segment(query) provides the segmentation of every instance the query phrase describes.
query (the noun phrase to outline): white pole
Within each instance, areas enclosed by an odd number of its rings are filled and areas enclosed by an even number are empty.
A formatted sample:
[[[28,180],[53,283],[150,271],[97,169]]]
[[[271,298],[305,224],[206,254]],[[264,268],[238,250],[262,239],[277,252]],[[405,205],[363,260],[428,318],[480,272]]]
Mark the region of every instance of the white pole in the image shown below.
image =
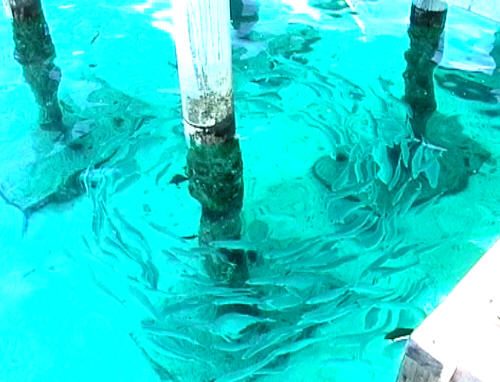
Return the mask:
[[[447,10],[447,4],[445,0],[413,0],[413,4],[420,9],[426,11],[439,12]]]
[[[216,144],[225,141],[234,136],[233,86],[232,75],[232,58],[230,34],[230,0],[174,0],[174,9],[175,35],[184,124],[186,136],[189,142],[201,144]]]
[[[9,5],[8,0],[3,0],[3,5],[5,12],[6,16],[10,19],[12,19],[12,13],[10,7],[10,3]]]

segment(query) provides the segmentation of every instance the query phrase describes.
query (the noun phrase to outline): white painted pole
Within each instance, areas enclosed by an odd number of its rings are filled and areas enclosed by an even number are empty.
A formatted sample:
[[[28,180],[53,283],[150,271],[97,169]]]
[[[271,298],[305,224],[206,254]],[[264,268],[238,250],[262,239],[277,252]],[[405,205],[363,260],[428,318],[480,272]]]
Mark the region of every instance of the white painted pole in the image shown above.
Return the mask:
[[[3,5],[6,16],[10,19],[12,19],[12,14],[9,2],[7,1],[9,0],[3,0]]]
[[[422,10],[427,11],[438,12],[447,10],[447,2],[444,0],[413,0],[413,4],[418,8]]]
[[[174,5],[175,35],[179,78],[181,91],[183,115],[186,135],[188,141],[200,144],[217,144],[233,137],[235,128],[234,123],[232,67],[232,58],[230,34],[230,4],[228,0],[175,0]]]

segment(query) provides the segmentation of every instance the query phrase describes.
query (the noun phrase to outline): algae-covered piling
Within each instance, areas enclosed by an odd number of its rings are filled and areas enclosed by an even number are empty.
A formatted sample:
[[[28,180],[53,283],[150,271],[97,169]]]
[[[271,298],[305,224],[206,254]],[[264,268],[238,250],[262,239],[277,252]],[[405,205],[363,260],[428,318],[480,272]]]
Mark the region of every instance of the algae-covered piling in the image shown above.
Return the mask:
[[[404,99],[408,104],[411,111],[410,120],[415,136],[422,137],[425,133],[427,122],[437,108],[434,87],[434,70],[442,57],[443,47],[443,34],[446,21],[447,11],[446,3],[439,1],[431,1],[415,0],[412,4],[408,33],[410,40],[410,49],[404,54],[407,62],[407,68],[403,75],[405,82],[405,92]]]
[[[41,128],[49,130],[62,130],[62,115],[59,105],[57,93],[61,77],[61,71],[54,63],[56,53],[45,18],[40,0],[8,0],[13,20],[13,33],[15,45],[15,58],[22,65],[24,76],[33,92],[40,109],[39,116],[39,123]]]

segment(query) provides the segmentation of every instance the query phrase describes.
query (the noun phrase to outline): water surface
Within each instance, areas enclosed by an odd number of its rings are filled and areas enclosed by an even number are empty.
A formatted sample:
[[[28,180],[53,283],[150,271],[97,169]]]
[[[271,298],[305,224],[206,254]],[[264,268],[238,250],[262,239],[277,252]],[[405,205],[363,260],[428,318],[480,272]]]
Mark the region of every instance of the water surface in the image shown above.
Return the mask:
[[[405,345],[384,338],[396,328],[414,328],[431,312],[497,238],[500,231],[499,189],[500,125],[499,24],[458,7],[449,10],[442,58],[433,73],[435,110],[427,116],[425,133],[416,135],[410,104],[404,102],[409,5],[405,0],[358,1],[351,8],[342,1],[269,1],[258,4],[247,18],[235,23],[233,46],[237,140],[213,150],[187,148],[183,134],[169,2],[107,1],[103,4],[45,1],[44,7],[62,76],[59,98],[72,144],[38,128],[39,107],[13,53],[12,25],[5,16],[1,22],[0,75],[0,164],[2,168],[0,218],[0,349],[0,380],[11,381],[171,381],[394,381]]]

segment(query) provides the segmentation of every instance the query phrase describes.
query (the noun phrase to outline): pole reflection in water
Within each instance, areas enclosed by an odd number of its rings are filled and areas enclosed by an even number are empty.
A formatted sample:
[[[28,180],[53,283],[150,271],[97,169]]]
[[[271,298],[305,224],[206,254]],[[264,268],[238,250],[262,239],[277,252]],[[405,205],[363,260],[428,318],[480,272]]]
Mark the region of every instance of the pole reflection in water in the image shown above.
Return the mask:
[[[421,8],[423,1],[417,0],[412,3],[409,29],[410,47],[405,56],[407,67],[403,75],[405,82],[405,94],[404,99],[408,104],[411,110],[410,120],[412,128],[416,137],[424,137],[427,122],[437,108],[434,89],[434,70],[443,56],[443,40],[447,11],[447,4],[439,0],[425,3],[427,9]]]
[[[41,0],[8,0],[13,20],[13,31],[15,46],[15,58],[22,66],[25,79],[31,88],[40,109],[39,114],[39,124],[42,129],[49,130],[64,130],[62,122],[62,115],[59,105],[57,92],[61,78],[61,71],[54,63],[56,53],[42,9]]]
[[[202,209],[199,231],[199,242],[202,247],[209,247],[214,242],[239,240],[241,235],[242,223],[240,216],[243,204],[244,185],[243,180],[243,163],[238,139],[231,138],[226,141],[213,145],[201,145],[192,143],[189,148],[187,160],[190,181],[189,188],[191,195],[201,203]],[[235,286],[243,285],[248,276],[246,256],[243,250],[221,248],[210,252],[205,261],[207,271],[211,277],[218,281]]]

